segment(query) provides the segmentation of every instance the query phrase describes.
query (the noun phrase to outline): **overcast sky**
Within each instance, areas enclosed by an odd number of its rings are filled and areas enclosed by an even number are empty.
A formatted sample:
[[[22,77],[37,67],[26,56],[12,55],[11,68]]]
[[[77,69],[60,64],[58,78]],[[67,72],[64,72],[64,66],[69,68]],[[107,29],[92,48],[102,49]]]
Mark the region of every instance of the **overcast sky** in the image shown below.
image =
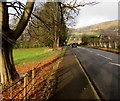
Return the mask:
[[[76,23],[77,21],[75,28],[77,28],[90,25],[99,23],[107,21],[116,20],[118,19],[118,1],[120,0],[95,0],[101,3],[98,4],[93,6],[88,6],[81,8],[81,10],[79,16],[75,19],[77,20]]]
[[[80,13],[76,19],[76,26],[73,27],[78,28],[86,26],[95,24],[107,21],[116,20],[118,19],[118,1],[120,0],[84,0],[85,1],[93,1],[100,2],[99,4],[92,6],[88,6],[82,7]],[[28,1],[26,0],[18,0],[21,1],[25,3],[25,1]],[[41,0],[35,0],[38,1],[43,1]],[[82,1],[82,0],[78,0],[78,1]],[[9,1],[11,0],[7,0]]]

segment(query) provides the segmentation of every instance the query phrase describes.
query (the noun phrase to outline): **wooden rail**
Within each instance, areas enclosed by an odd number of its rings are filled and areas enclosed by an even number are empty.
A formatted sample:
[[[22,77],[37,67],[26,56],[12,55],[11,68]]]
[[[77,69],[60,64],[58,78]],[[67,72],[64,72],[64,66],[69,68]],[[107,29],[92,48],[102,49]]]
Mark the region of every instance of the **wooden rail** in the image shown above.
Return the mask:
[[[37,98],[44,99],[49,99],[49,98],[51,95],[54,87],[56,83],[55,82],[55,78],[54,80],[55,74],[55,72],[53,75],[53,71],[46,73],[48,74],[43,74],[42,76],[42,71],[40,68],[38,72],[38,67],[37,69],[33,67],[32,70],[31,75],[30,75],[26,73],[21,79],[16,82],[12,82],[5,85],[0,85],[1,88],[2,86],[2,90],[3,89],[1,93],[2,95],[1,100],[4,99],[12,99],[10,100],[19,99],[23,99],[21,100],[30,99],[34,99],[35,97],[35,100],[37,95]],[[38,93],[40,93],[38,98],[37,92]]]
[[[55,59],[49,63],[46,64],[40,68],[36,68],[32,67],[32,71],[24,74],[20,79],[15,82],[12,82],[5,85],[0,84],[0,88],[2,89],[0,92],[0,100],[9,99],[7,100],[12,99],[10,100],[19,99],[24,100],[31,99],[35,99],[46,100],[50,98],[50,97],[54,92],[56,87],[56,83],[57,83],[55,74],[57,70],[54,70],[54,69],[51,71],[47,72],[47,74],[44,74],[42,69],[47,66],[53,63],[57,64],[57,65],[54,66],[57,67],[58,67],[58,65],[60,61],[57,63],[55,62],[57,61],[63,57],[66,49],[66,47],[63,52],[63,50],[63,49],[61,50],[62,52],[61,56]]]

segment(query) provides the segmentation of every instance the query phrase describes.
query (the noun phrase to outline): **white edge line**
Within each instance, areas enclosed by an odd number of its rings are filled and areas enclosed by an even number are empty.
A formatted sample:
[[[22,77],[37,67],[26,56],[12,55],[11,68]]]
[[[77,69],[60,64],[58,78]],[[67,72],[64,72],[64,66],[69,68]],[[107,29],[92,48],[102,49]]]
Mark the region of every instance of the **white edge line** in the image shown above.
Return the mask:
[[[100,98],[97,93],[91,82],[88,77],[84,70],[79,62],[79,60],[78,60],[76,55],[74,54],[75,57],[80,67],[85,75],[85,76],[87,79],[89,83],[91,88],[93,91],[93,92],[95,95],[97,99],[97,100],[101,101]]]
[[[116,66],[120,66],[120,64],[109,62],[109,64],[116,65]]]

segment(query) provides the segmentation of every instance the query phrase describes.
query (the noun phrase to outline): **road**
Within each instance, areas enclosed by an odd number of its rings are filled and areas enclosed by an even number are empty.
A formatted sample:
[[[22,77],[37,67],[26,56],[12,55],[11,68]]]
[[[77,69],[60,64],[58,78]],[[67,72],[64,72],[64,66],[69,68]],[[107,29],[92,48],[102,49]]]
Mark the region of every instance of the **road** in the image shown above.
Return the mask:
[[[83,100],[88,99],[88,101],[89,101],[89,99],[97,101],[96,99],[100,99],[99,98],[92,86],[86,77],[86,76],[83,71],[74,54],[73,53],[72,49],[68,47],[66,50],[66,51],[60,64],[59,65],[59,69],[56,71],[57,85],[54,95],[51,97],[50,101],[56,101],[58,100],[63,101],[67,100],[68,101],[77,101],[75,100],[79,101]]]
[[[76,55],[80,61],[81,63],[84,67],[86,71],[89,75],[95,84],[97,88],[101,93],[105,99],[120,99],[120,62],[119,58],[120,60],[120,55],[113,53],[108,52],[100,50],[89,48],[77,47],[79,48],[73,48],[73,50]]]

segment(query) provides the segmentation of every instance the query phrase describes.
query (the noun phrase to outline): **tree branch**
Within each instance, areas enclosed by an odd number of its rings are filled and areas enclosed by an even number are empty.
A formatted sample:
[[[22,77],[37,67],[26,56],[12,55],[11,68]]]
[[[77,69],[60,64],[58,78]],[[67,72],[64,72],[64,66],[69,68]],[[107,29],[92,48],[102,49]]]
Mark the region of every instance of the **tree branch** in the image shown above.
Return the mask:
[[[28,22],[33,9],[34,3],[35,0],[31,0],[31,2],[28,2],[30,0],[27,1],[26,6],[24,12],[16,28],[14,36],[15,38],[15,40],[17,40],[24,30],[27,25]]]

